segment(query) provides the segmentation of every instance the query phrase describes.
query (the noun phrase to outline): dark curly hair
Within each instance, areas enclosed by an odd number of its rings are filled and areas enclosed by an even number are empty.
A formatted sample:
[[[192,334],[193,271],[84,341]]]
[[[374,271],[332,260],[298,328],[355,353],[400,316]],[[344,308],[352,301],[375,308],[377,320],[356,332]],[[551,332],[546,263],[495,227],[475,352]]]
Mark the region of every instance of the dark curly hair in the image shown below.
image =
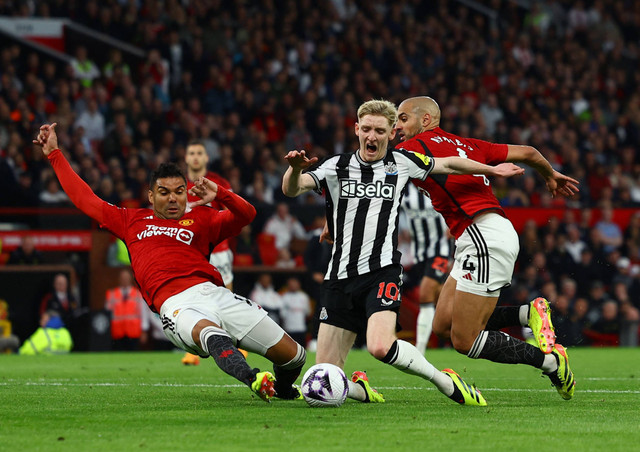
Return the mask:
[[[170,178],[177,177],[182,178],[186,185],[187,181],[185,175],[178,166],[174,163],[162,163],[158,168],[151,173],[150,182],[150,188],[152,191],[155,187],[157,180],[161,178]]]

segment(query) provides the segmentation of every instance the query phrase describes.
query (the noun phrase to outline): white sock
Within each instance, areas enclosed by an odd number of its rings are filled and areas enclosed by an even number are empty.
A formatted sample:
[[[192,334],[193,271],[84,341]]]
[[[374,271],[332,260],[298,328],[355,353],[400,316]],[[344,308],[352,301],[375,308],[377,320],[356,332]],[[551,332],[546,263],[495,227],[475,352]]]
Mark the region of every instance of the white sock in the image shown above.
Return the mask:
[[[545,355],[544,361],[541,367],[544,373],[548,373],[556,371],[558,368],[558,364],[555,355],[554,355],[550,353]]]
[[[525,304],[520,306],[519,311],[519,319],[521,326],[528,326],[530,304]]]
[[[348,387],[348,391],[347,396],[352,399],[364,402],[366,399],[366,393],[364,388],[360,385],[351,381],[350,379],[347,379]]]
[[[432,325],[435,311],[435,307],[433,303],[421,304],[417,319],[416,328],[416,347],[420,353],[424,355],[432,330]]]

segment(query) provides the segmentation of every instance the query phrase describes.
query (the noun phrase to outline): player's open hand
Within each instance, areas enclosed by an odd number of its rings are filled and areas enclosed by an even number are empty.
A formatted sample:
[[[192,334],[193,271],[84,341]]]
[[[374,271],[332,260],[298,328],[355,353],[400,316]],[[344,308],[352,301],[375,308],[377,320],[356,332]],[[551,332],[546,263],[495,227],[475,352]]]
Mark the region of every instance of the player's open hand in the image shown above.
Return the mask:
[[[303,170],[309,167],[318,161],[318,157],[314,157],[310,159],[306,157],[306,150],[300,150],[302,151],[293,150],[288,153],[285,157],[291,167],[296,170]]]
[[[524,174],[525,170],[522,168],[512,163],[502,163],[495,166],[495,171],[494,176],[510,177]]]
[[[218,185],[214,182],[204,177],[200,177],[194,182],[194,186],[188,191],[192,196],[196,196],[202,198],[196,201],[191,205],[198,206],[208,204],[216,198],[218,190]]]
[[[566,197],[570,197],[579,192],[579,181],[554,170],[552,177],[546,180],[547,189],[551,192],[552,196],[556,196],[559,194]]]
[[[58,148],[57,136],[55,130],[57,123],[54,123],[50,125],[46,124],[41,126],[38,133],[37,137],[33,141],[34,144],[42,146],[42,150],[45,156],[47,156],[54,150]]]

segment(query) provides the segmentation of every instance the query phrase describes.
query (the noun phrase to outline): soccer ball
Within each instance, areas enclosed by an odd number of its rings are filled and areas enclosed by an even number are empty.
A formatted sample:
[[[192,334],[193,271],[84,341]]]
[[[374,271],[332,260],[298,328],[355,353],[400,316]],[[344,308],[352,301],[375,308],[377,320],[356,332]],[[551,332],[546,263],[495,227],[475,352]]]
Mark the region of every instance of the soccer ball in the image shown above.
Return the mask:
[[[313,366],[307,370],[303,377],[301,390],[304,398],[309,405],[313,407],[338,407],[342,405],[347,397],[348,387],[347,377],[341,368],[332,364],[326,363],[321,363]]]

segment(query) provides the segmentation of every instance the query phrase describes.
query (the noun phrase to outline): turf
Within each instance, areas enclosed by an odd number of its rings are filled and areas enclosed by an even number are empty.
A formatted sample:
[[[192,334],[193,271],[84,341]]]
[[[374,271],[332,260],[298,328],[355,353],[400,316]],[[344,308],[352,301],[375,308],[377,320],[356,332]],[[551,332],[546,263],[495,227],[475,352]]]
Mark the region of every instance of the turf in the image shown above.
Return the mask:
[[[379,363],[363,351],[353,350],[347,362],[346,371],[367,370],[373,386],[386,396],[386,404],[364,404],[349,400],[340,408],[309,408],[304,401],[275,401],[267,405],[206,359],[197,368],[180,365],[180,353],[118,353],[74,354],[52,357],[0,355],[0,450],[84,451],[173,450],[261,450],[265,451],[350,450],[514,450],[518,451],[577,450],[638,450],[640,417],[640,365],[638,349],[574,349],[568,351],[577,382],[576,396],[570,401],[563,401],[538,370],[522,366],[511,366],[471,360],[450,350],[428,350],[427,357],[437,368],[453,367],[469,382],[476,382],[488,401],[488,408],[461,407],[442,395],[429,383]],[[249,364],[268,369],[268,361],[250,354]],[[315,358],[311,355],[305,370]]]

